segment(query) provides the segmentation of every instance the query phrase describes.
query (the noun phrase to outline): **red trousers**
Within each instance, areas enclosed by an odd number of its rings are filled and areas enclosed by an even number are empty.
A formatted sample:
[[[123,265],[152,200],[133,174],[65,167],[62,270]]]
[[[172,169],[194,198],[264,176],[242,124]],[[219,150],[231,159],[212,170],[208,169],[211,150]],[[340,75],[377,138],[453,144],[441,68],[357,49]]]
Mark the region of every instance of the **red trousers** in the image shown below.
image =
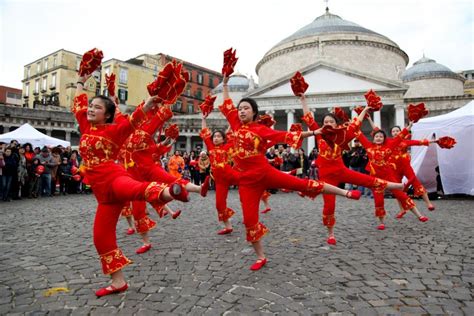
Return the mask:
[[[87,171],[87,176],[91,184],[92,189],[98,201],[98,205],[94,221],[93,234],[94,244],[101,259],[104,274],[110,274],[121,269],[126,265],[131,261],[123,255],[122,251],[118,248],[116,240],[116,226],[121,213],[122,209],[126,202],[133,200],[145,200],[146,196],[146,192],[150,186],[150,182],[141,182],[134,179],[125,170],[122,166],[114,163],[109,163],[100,166],[91,171]]]
[[[401,182],[404,176],[408,179],[414,179],[412,183],[412,185],[414,189],[414,195],[416,196],[420,196],[427,192],[426,191],[426,190],[419,180],[416,176],[414,171],[411,165],[409,160],[401,159],[403,160],[397,160],[396,163],[396,168],[395,172],[396,178],[398,181],[396,182]]]
[[[296,191],[311,192],[315,195],[322,191],[324,183],[312,180],[297,178],[277,170],[269,164],[258,165],[256,169],[245,170],[240,173],[239,189],[240,199],[242,207],[244,220],[247,232],[247,241],[251,242],[255,242],[261,239],[269,230],[263,224],[259,222],[259,205],[262,195],[266,189],[277,188],[282,188]]]
[[[232,185],[238,185],[238,173],[234,170],[228,165],[223,168],[212,168],[212,175],[215,183],[216,195],[216,207],[219,221],[226,221],[234,215],[235,211],[227,207],[227,199],[229,187]]]
[[[348,183],[369,188],[382,193],[381,197],[383,198],[383,192],[387,184],[386,181],[364,174],[351,170],[344,166],[339,164],[330,167],[322,166],[320,169],[320,179],[329,184],[336,186],[342,183]],[[323,210],[323,224],[328,227],[332,227],[336,224],[335,214],[335,206],[336,196],[332,194],[323,194],[324,203]],[[380,199],[380,196],[376,197]]]
[[[413,208],[415,204],[411,198],[404,192],[400,190],[394,190],[390,190],[392,194],[401,204],[404,210],[409,210]],[[380,218],[383,218],[386,214],[384,206],[384,199],[383,197],[384,193],[373,190],[374,201],[375,205],[375,215]],[[388,181],[394,182],[398,182],[397,177],[393,171],[387,172],[376,174],[376,175]]]

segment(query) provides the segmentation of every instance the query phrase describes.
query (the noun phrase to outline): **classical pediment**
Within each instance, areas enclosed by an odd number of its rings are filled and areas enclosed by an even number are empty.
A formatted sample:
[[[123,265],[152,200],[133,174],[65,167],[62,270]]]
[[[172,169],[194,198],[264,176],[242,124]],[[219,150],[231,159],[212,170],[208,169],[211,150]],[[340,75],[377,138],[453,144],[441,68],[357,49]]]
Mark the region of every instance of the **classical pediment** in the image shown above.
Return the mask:
[[[375,77],[369,74],[364,74],[323,62],[318,63],[305,68],[300,71],[309,85],[306,95],[317,94],[323,94],[357,92],[365,92],[371,89],[376,91],[399,90],[408,89],[408,86],[400,82]],[[293,96],[293,93],[290,86],[290,79],[293,74],[291,74],[251,92],[248,97],[262,97],[264,98],[271,97]]]

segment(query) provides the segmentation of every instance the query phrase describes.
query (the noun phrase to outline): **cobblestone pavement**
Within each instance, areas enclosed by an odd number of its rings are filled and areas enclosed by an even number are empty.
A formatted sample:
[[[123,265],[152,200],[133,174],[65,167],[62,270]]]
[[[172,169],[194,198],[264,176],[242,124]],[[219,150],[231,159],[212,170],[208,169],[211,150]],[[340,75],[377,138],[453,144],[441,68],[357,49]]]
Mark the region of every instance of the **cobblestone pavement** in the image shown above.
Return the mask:
[[[97,255],[92,243],[92,224],[96,202],[92,195],[80,195],[0,203],[0,314],[59,315],[98,315],[111,314],[134,315],[179,314],[202,315],[244,315],[257,314],[310,315],[318,314],[341,315],[419,315],[423,314],[474,315],[473,289],[474,279],[474,200],[436,201],[437,210],[429,213],[418,200],[421,209],[431,219],[422,224],[410,213],[401,220],[394,219],[397,207],[394,200],[387,200],[388,219],[386,231],[377,231],[373,213],[373,200],[364,198],[357,202],[338,198],[336,236],[339,243],[334,247],[325,244],[325,230],[321,222],[322,198],[303,200],[295,194],[279,193],[271,197],[272,211],[261,216],[262,220],[272,231],[263,239],[269,262],[261,271],[253,272],[248,269],[255,259],[253,252],[245,240],[245,234],[240,211],[234,217],[234,233],[224,236],[217,236],[218,225],[214,208],[214,191],[205,199],[194,196],[192,201],[186,205],[175,203],[173,207],[182,206],[183,214],[177,219],[163,218],[152,233],[153,248],[146,254],[136,255],[135,250],[140,244],[138,235],[125,235],[126,221],[121,219],[118,228],[119,245],[135,263],[123,269],[131,286],[127,292],[98,299],[93,291],[107,283],[109,278],[102,275]],[[232,189],[229,198],[229,206],[239,211],[238,193]],[[59,287],[69,291],[47,291]]]

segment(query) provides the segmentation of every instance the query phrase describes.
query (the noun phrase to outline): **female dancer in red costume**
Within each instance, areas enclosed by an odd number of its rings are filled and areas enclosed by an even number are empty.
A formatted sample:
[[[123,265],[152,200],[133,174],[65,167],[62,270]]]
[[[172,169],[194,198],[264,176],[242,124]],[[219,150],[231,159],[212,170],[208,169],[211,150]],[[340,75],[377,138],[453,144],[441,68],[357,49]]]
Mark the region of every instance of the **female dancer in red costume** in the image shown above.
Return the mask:
[[[319,152],[316,162],[319,169],[319,176],[321,180],[334,185],[341,183],[349,183],[370,188],[382,194],[376,197],[383,199],[383,193],[385,188],[392,189],[403,189],[403,183],[398,183],[390,182],[351,170],[345,166],[342,157],[342,149],[346,147],[351,140],[360,132],[360,127],[365,115],[369,109],[368,105],[346,128],[344,138],[339,138],[334,141],[328,140],[324,134],[316,136],[317,144]],[[334,227],[336,222],[335,215],[335,203],[336,199],[335,195],[327,194],[323,194],[324,203],[323,210],[323,224],[327,227],[328,233],[327,243],[332,245],[336,244],[336,239],[334,235]],[[304,115],[302,119],[311,130],[321,130],[315,121],[312,113],[309,109],[304,94],[300,98]],[[323,118],[323,126],[329,126],[335,129],[338,125],[336,116],[328,112]],[[380,225],[378,229],[384,229]]]
[[[395,164],[395,175],[400,182],[405,177],[408,179],[412,179],[412,185],[414,189],[414,196],[418,197],[421,196],[429,210],[431,211],[435,210],[435,206],[431,203],[426,190],[417,177],[410,163],[411,157],[408,151],[408,147],[413,146],[429,146],[430,142],[435,144],[436,140],[430,140],[426,139],[420,140],[414,140],[408,139],[408,135],[400,144],[393,149],[393,153],[390,157],[390,162]],[[395,126],[391,128],[392,139],[387,139],[387,142],[389,142],[401,132],[401,128],[399,126]],[[374,125],[372,120],[369,120],[374,130],[379,129]]]
[[[174,176],[165,171],[160,164],[155,163],[155,160],[169,150],[170,146],[164,145],[170,142],[169,137],[161,144],[156,144],[153,137],[156,131],[162,128],[166,121],[168,121],[173,115],[169,105],[164,105],[148,113],[149,120],[134,131],[127,139],[122,147],[119,155],[127,170],[133,178],[142,181],[155,181],[167,184],[179,183],[185,188],[186,196],[181,197],[188,202],[187,192],[194,192],[206,197],[209,180],[205,181],[202,187],[191,183],[188,181]],[[141,234],[143,242],[142,246],[136,250],[137,255],[147,252],[151,247],[148,231],[156,226],[156,222],[149,218],[146,212],[146,202],[142,200],[132,200],[132,211],[137,232]],[[165,215],[166,207],[162,204],[155,208],[161,218]]]
[[[211,133],[211,131],[207,128],[206,119],[207,115],[203,113],[202,120],[202,129],[200,135],[206,145],[210,158],[212,175],[215,183],[216,199],[216,207],[218,215],[218,220],[223,222],[224,228],[218,231],[219,236],[231,233],[233,230],[230,219],[235,213],[235,211],[228,207],[226,202],[229,188],[232,185],[238,185],[238,174],[232,168],[229,163],[231,158],[232,147],[232,143],[226,143],[224,132],[218,130]]]
[[[269,231],[259,220],[259,203],[264,190],[272,188],[283,188],[300,191],[309,196],[314,198],[321,192],[340,195],[357,199],[361,196],[351,191],[344,190],[323,182],[305,179],[300,179],[277,170],[268,163],[265,153],[269,143],[286,143],[296,148],[300,146],[303,138],[315,135],[313,131],[301,132],[295,132],[277,131],[256,122],[258,111],[258,105],[253,99],[245,98],[241,100],[236,108],[229,97],[227,85],[228,77],[224,76],[223,80],[224,92],[224,102],[219,108],[229,122],[234,134],[234,153],[233,157],[235,165],[234,169],[239,172],[239,192],[247,234],[247,241],[251,242],[258,259],[249,269],[258,270],[266,264],[267,260],[264,254],[261,238]]]
[[[145,103],[139,106],[127,120],[121,120],[113,125],[115,106],[113,101],[103,96],[96,96],[89,105],[87,96],[83,91],[83,87],[90,75],[78,77],[77,89],[72,109],[79,124],[81,135],[79,149],[82,157],[86,175],[98,202],[93,231],[94,237],[94,244],[100,256],[103,272],[111,275],[112,281],[110,286],[100,289],[96,293],[97,297],[115,293],[125,291],[128,287],[121,269],[130,263],[129,259],[123,255],[116,242],[116,226],[124,203],[133,200],[145,200],[155,205],[163,204],[172,200],[173,196],[178,198],[186,190],[182,186],[174,183],[171,187],[153,182],[140,182],[133,179],[121,165],[115,163],[121,145],[134,129],[147,120],[146,112],[156,106],[154,97],[147,99]]]
[[[401,143],[408,133],[408,131],[412,124],[411,121],[406,129],[402,130],[388,145],[385,141],[386,137],[385,132],[381,130],[375,132],[373,139],[373,143],[368,140],[361,132],[357,137],[365,148],[369,159],[366,169],[371,175],[379,177],[388,181],[397,181],[394,166],[390,161],[390,156],[393,155],[393,149]],[[420,221],[424,222],[428,220],[428,218],[422,215],[418,210],[413,200],[408,197],[406,193],[401,190],[391,189],[392,193],[401,205],[403,210],[397,217],[398,218],[402,217],[409,209],[417,216]],[[384,219],[386,212],[384,207],[383,192],[375,191],[373,191],[376,214],[380,221],[379,227],[385,228]],[[411,183],[412,179],[410,179],[408,184]]]

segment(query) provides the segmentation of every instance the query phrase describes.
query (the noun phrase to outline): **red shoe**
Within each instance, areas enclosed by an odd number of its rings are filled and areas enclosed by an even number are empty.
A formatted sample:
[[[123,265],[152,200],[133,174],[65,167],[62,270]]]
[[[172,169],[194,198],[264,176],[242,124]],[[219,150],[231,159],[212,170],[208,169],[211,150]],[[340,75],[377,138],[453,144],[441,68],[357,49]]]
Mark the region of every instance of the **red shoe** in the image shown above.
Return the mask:
[[[96,296],[99,297],[105,296],[111,294],[122,292],[127,290],[128,288],[128,284],[125,284],[125,285],[119,288],[115,288],[115,287],[111,285],[105,288],[102,288],[100,289],[95,292]]]
[[[162,216],[160,217],[163,217],[167,215],[168,215],[169,212],[167,210],[163,210],[162,212]]]
[[[250,268],[250,270],[256,271],[259,270],[267,263],[267,259],[265,258],[263,259],[258,259]]]
[[[346,197],[349,199],[359,200],[361,196],[361,192],[358,190],[350,190],[346,193]]]
[[[181,210],[177,210],[177,212],[176,210],[172,216],[172,219],[175,219],[179,217],[181,213]]]
[[[336,240],[334,236],[330,236],[327,240],[327,243],[331,245],[336,245]]]
[[[151,249],[151,244],[147,244],[149,245],[144,245],[137,249],[136,252],[137,254],[141,254],[145,253]]]
[[[210,176],[206,176],[206,177],[202,185],[201,186],[201,191],[200,193],[202,197],[206,197],[209,189],[210,183]]]
[[[404,210],[400,211],[396,216],[397,220],[398,219],[404,218],[402,217],[408,212]]]
[[[300,190],[297,194],[301,197],[304,198],[307,196],[302,192]]]
[[[425,222],[429,220],[429,218],[425,216],[420,216],[418,219],[420,220],[418,221]]]
[[[430,211],[434,211],[435,210],[435,206],[431,204],[428,206],[428,210]]]
[[[183,202],[188,202],[190,201],[189,194],[186,190],[181,184],[175,183],[171,185],[169,189],[170,195],[176,200],[182,201]]]
[[[267,208],[263,210],[262,209],[261,213],[264,214],[272,210],[270,209],[272,208]]]
[[[233,228],[225,228],[223,229],[219,231],[218,230],[218,235],[225,235],[233,232]]]
[[[288,174],[293,175],[295,176],[297,172],[297,169],[294,169],[290,171],[289,170]]]
[[[135,230],[132,228],[128,228],[126,232],[127,235],[131,235],[135,233]]]
[[[383,223],[379,225],[377,227],[378,230],[385,230],[385,226]]]
[[[293,192],[291,190],[287,189],[280,189],[281,192],[288,193]]]

